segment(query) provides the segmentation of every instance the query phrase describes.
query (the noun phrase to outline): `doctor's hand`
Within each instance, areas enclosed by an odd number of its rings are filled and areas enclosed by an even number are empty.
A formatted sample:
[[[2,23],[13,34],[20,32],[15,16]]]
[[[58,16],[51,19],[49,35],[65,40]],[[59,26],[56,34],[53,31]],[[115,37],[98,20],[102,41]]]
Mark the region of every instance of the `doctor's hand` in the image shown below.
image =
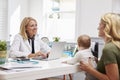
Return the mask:
[[[47,58],[47,54],[39,51],[40,52],[36,52],[35,54],[35,58],[36,57],[42,56],[43,58]]]
[[[33,54],[34,53],[32,53],[28,55],[28,58],[33,58],[41,56],[44,58],[47,58],[48,55],[39,51]]]

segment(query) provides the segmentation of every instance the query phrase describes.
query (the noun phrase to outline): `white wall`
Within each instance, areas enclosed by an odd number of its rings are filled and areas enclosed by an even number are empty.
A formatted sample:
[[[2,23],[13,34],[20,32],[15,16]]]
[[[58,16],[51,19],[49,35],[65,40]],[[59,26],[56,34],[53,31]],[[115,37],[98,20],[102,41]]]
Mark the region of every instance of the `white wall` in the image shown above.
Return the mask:
[[[12,41],[14,37],[15,34],[19,33],[20,23],[22,19],[26,16],[29,16],[29,12],[30,8],[29,10],[28,7],[29,4],[28,0],[8,0],[8,26],[9,32],[8,36],[12,35],[11,36],[10,41]]]
[[[9,32],[8,30],[9,34],[7,35],[10,36],[10,41],[13,41],[13,39],[16,33],[17,34],[19,32],[20,24],[23,18],[29,16],[34,17],[38,22],[38,24],[39,30],[43,27],[42,24],[43,26],[42,22],[43,24],[42,20],[43,22],[42,17],[42,6],[43,2],[42,1],[44,0],[8,0],[8,26],[9,24],[8,28]],[[37,32],[39,33],[40,31]]]
[[[112,11],[115,12],[120,13],[120,0],[113,0],[112,5],[113,3]]]
[[[38,33],[42,34],[39,32],[42,32],[43,24],[43,0],[30,0],[29,8],[29,12],[30,16],[36,19],[38,23]]]
[[[98,33],[97,35],[98,32],[97,29],[99,22],[100,18],[104,13],[108,12],[112,12],[112,0],[91,0],[93,1],[89,0],[77,0],[76,3],[76,38],[81,34],[87,34],[91,36],[92,37],[97,37]]]
[[[91,0],[93,1],[87,0],[76,0],[76,38],[81,34],[87,34],[94,38],[95,38],[94,41],[99,42],[99,57],[101,57],[102,51],[103,45],[104,47],[104,42],[101,40],[103,39],[97,38],[94,37],[98,37],[98,33],[97,28],[99,24],[99,21],[102,15],[106,13],[111,12],[120,13],[120,0]]]

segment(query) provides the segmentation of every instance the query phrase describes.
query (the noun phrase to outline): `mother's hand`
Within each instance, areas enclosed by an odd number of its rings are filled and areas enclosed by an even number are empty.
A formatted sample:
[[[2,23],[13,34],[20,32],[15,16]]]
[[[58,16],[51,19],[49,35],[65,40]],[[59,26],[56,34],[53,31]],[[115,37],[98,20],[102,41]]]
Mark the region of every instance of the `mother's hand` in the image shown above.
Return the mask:
[[[88,63],[84,62],[85,61],[80,61],[80,69],[84,71],[88,72],[93,69],[94,69],[91,62],[91,58],[90,60],[89,58]]]

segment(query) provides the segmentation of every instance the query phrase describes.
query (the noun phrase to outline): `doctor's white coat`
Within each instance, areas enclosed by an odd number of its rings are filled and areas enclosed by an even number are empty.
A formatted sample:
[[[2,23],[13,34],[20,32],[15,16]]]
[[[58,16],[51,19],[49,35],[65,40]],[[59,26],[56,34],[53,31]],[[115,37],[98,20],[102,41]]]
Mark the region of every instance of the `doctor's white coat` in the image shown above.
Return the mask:
[[[30,54],[31,54],[32,49],[30,43],[29,44],[28,40],[24,40],[20,34],[16,34],[18,35],[15,35],[15,37],[10,49],[10,53],[9,56],[12,57],[18,57],[25,56],[26,57]],[[50,52],[51,48],[45,43],[42,41],[41,40],[37,34],[35,37],[34,44],[35,48],[34,46],[35,50],[35,52],[41,51],[41,52],[45,53]]]

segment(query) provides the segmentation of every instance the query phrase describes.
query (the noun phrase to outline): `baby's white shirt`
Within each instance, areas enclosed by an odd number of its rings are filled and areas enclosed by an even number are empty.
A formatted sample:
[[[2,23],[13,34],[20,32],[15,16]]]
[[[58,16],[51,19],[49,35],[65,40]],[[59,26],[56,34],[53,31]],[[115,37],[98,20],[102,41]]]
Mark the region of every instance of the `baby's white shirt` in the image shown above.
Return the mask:
[[[72,59],[68,60],[67,63],[69,64],[73,64],[80,63],[80,61],[86,62],[87,63],[89,59],[89,57],[93,60],[91,61],[94,68],[95,66],[96,68],[96,65],[94,57],[91,51],[91,49],[86,49],[84,50],[79,50]]]

